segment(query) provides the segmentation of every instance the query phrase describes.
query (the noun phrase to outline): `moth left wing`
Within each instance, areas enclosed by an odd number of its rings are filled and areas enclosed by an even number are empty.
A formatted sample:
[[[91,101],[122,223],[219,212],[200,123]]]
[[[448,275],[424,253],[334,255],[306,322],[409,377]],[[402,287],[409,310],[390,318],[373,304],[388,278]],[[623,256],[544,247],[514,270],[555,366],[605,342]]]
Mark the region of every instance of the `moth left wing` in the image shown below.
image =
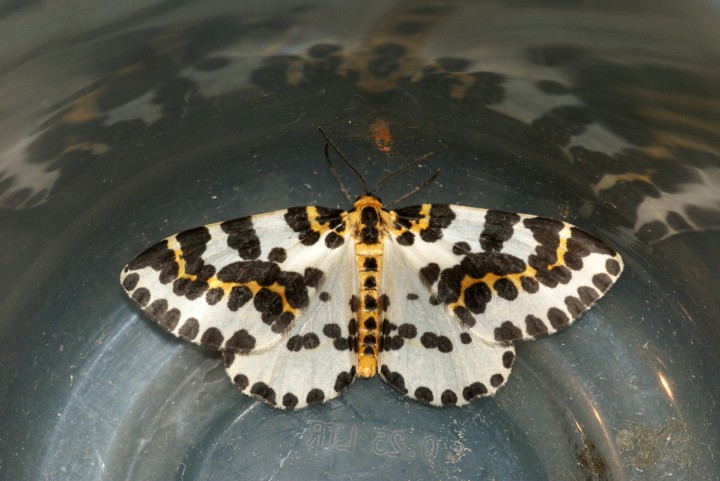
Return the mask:
[[[550,334],[570,324],[602,297],[622,272],[622,258],[610,245],[579,228],[565,222],[529,215],[450,205],[426,204],[387,212],[385,220],[395,252],[402,257],[412,275],[421,280],[423,289],[416,293],[424,302],[440,305],[468,330],[487,342],[503,343],[517,339],[531,339],[544,334]]]
[[[533,339],[539,335],[552,333],[571,323],[594,304],[616,280],[622,269],[622,259],[608,244],[570,224],[534,216],[457,206],[427,204],[382,213],[386,231],[382,288],[387,298],[379,358],[379,371],[382,378],[408,396],[432,404],[464,404],[475,398],[491,394],[507,381],[514,359],[513,339]]]

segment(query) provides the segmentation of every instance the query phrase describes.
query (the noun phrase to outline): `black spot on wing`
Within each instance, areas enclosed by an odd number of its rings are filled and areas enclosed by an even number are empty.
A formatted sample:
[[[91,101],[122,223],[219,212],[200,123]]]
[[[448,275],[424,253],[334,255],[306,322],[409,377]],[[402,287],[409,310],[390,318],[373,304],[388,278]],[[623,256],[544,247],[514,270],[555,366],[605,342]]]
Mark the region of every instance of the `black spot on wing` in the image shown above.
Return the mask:
[[[284,216],[286,222],[291,229],[298,234],[299,239],[303,245],[314,245],[320,238],[320,233],[313,229],[313,225],[309,220],[307,207],[295,207],[287,210]],[[314,207],[317,211],[318,215],[314,222],[316,223],[316,227],[322,226],[330,230],[340,230],[343,223],[341,215],[344,211],[337,209],[331,209],[323,207]],[[330,248],[339,247],[345,240],[340,236],[334,232],[327,235],[326,240],[326,246]]]
[[[349,305],[352,312],[357,312],[360,306],[360,301],[358,297],[354,295],[353,295],[350,300]]]
[[[547,317],[551,324],[554,329],[557,329],[568,324],[570,320],[566,313],[559,308],[553,307],[548,310]]]
[[[382,365],[380,372],[382,377],[385,381],[403,394],[407,394],[408,391],[405,385],[404,377],[399,373],[390,371],[387,365]]]
[[[462,241],[460,242],[456,242],[453,246],[452,250],[455,255],[462,256],[468,254],[471,250],[471,246],[466,242]]]
[[[513,233],[513,226],[520,221],[520,216],[517,214],[491,210],[488,210],[485,217],[485,224],[479,239],[480,245],[486,252],[493,251],[501,251],[504,243],[512,237]]]
[[[438,264],[434,263],[431,263],[426,266],[420,269],[420,278],[426,285],[431,286],[437,281],[440,275],[440,268]]]
[[[463,298],[465,306],[474,314],[478,314],[483,313],[486,307],[487,303],[489,303],[492,297],[491,291],[485,282],[479,281],[472,284],[465,289]],[[496,283],[496,289],[497,287],[497,281]]]
[[[494,374],[490,379],[490,384],[495,388],[497,388],[504,383],[504,376],[500,374]]]
[[[443,235],[442,231],[450,225],[456,216],[448,204],[432,204],[430,208],[427,227],[419,229],[419,233],[420,237],[423,241],[431,243],[441,239]],[[397,224],[406,228],[417,222],[427,218],[421,214],[423,205],[407,207],[395,210]],[[402,245],[412,245],[414,240],[413,236],[406,236],[409,232],[398,237],[398,242]],[[401,239],[405,235],[405,239]]]
[[[167,311],[159,317],[158,322],[169,331],[173,331],[178,325],[181,314],[180,309],[174,308]]]
[[[289,409],[293,408],[297,405],[299,401],[297,397],[292,393],[287,392],[283,397],[282,402],[283,406]]]
[[[356,372],[356,368],[353,366],[349,372],[342,372],[337,376],[336,381],[334,385],[334,390],[339,393],[344,390],[352,384],[355,378]]]
[[[164,315],[168,308],[168,302],[164,299],[157,299],[150,304],[144,311],[153,319],[159,322],[162,316]]]
[[[499,328],[495,328],[494,332],[495,340],[499,342],[505,342],[514,340],[522,337],[522,331],[510,321],[504,321]]]
[[[403,338],[411,339],[417,337],[417,329],[415,325],[408,323],[403,323],[398,328],[398,335]]]
[[[268,260],[274,262],[279,263],[283,263],[287,258],[287,254],[285,249],[279,247],[275,247],[271,249],[268,255]]]
[[[344,244],[344,239],[345,238],[333,231],[331,231],[326,235],[325,242],[326,246],[330,249],[334,249]]]
[[[502,361],[503,365],[506,369],[510,369],[514,363],[515,355],[512,351],[506,351],[503,355]]]
[[[150,290],[142,287],[135,290],[132,295],[132,299],[136,301],[141,307],[145,307],[148,303],[151,298]]]
[[[594,288],[587,286],[582,286],[578,288],[578,295],[580,299],[585,305],[589,307],[593,303],[599,298],[599,294]]]
[[[413,233],[409,231],[407,231],[402,234],[398,236],[396,238],[399,245],[406,246],[410,246],[414,244],[414,239],[415,237]]]
[[[620,269],[620,264],[614,259],[608,259],[606,262],[606,271],[610,274],[614,276],[616,276],[620,273],[621,267]]]
[[[474,327],[477,321],[475,317],[465,307],[461,306],[456,306],[453,311],[453,312],[465,327]]]
[[[534,278],[527,276],[522,276],[520,280],[521,282],[521,286],[525,292],[530,293],[536,293],[539,289],[539,284]]]
[[[250,394],[259,399],[268,403],[272,405],[276,405],[276,394],[273,389],[263,382],[258,382],[252,385],[250,390]]]
[[[441,395],[441,403],[444,405],[453,405],[457,404],[457,400],[458,400],[457,396],[454,391],[450,390],[445,390]]]
[[[501,278],[496,280],[493,286],[499,297],[511,301],[517,298],[518,294],[518,291],[513,282],[505,278]]]
[[[194,340],[197,336],[199,332],[199,323],[197,319],[191,317],[187,319],[183,324],[178,332],[179,335],[189,340]]]
[[[557,250],[560,244],[560,238],[559,233],[564,228],[564,224],[559,221],[538,217],[524,219],[523,225],[531,231],[535,240],[539,244],[536,246],[535,253],[528,256],[528,261],[529,265],[538,271],[536,275],[537,280],[548,287],[555,288],[558,284],[559,280],[555,274],[549,270],[549,266],[554,264],[558,261],[557,256]]]
[[[213,288],[208,290],[205,297],[206,301],[209,305],[214,305],[221,301],[224,295],[225,291],[221,288],[217,287],[218,288]]]
[[[146,267],[150,267],[160,273],[159,279],[161,283],[166,284],[175,280],[179,272],[178,264],[175,261],[175,252],[168,248],[168,243],[166,239],[145,250],[131,261],[127,267],[130,270],[138,270]]]
[[[602,240],[576,227],[571,227],[571,233],[570,237],[567,241],[567,251],[564,256],[565,261],[570,269],[577,270],[582,269],[583,265],[582,259],[592,253],[596,253],[613,257],[617,254],[614,249]]]
[[[245,217],[220,223],[220,227],[228,236],[227,242],[228,246],[238,251],[242,259],[249,260],[257,259],[261,253],[261,248],[260,241],[255,232],[252,221],[252,217]]]
[[[581,300],[576,297],[572,296],[567,296],[565,299],[565,303],[567,308],[573,319],[577,318],[581,314],[586,310],[586,306]]]
[[[415,390],[414,395],[415,399],[422,402],[429,403],[433,402],[433,394],[431,390],[426,387],[420,386]]]
[[[592,281],[593,285],[601,292],[605,292],[609,288],[612,283],[612,279],[606,273],[600,273],[593,276]]]
[[[313,267],[309,267],[305,269],[304,276],[304,284],[310,287],[316,288],[323,282],[324,278],[324,274],[322,270]]]
[[[238,261],[227,265],[219,270],[217,277],[221,282],[244,284],[254,281],[263,286],[268,286],[277,281],[281,271],[280,267],[275,262],[255,261]]]
[[[381,294],[378,299],[379,308],[383,311],[386,311],[387,309],[390,305],[390,301],[389,297],[385,294]]]
[[[325,396],[322,390],[315,388],[310,390],[306,398],[306,402],[309,406],[312,405],[321,403],[325,400]]]
[[[249,380],[246,375],[240,374],[237,375],[233,377],[233,383],[241,390],[245,390],[248,386],[249,384]]]
[[[204,331],[200,341],[202,344],[211,347],[218,348],[223,342],[224,338],[220,330],[214,327],[210,327]]]
[[[487,395],[488,391],[486,387],[482,382],[476,382],[471,384],[463,389],[463,396],[466,401],[469,401],[475,398],[480,397]]]
[[[525,319],[526,331],[529,335],[533,336],[537,336],[548,333],[547,327],[542,320],[535,316],[531,315],[527,315]]]
[[[323,328],[323,334],[327,337],[334,339],[340,338],[341,334],[341,329],[339,325],[334,323],[328,323]]]
[[[348,327],[349,333],[352,337],[353,336],[357,333],[357,321],[353,318],[348,322]]]
[[[236,311],[247,303],[252,297],[252,292],[245,286],[236,286],[231,289],[228,301],[228,308],[232,311]],[[213,304],[210,298],[210,294],[213,290],[207,292],[208,293],[206,297],[209,304]],[[222,295],[222,289],[219,289],[218,295]]]
[[[256,342],[255,338],[245,329],[240,329],[233,334],[233,336],[228,339],[225,344],[225,348],[241,353],[249,352],[251,350],[255,348]]]
[[[314,349],[314,348],[318,347],[320,343],[319,338],[315,333],[306,333],[303,337],[303,347],[308,350]]]
[[[138,283],[139,279],[139,275],[136,273],[131,273],[124,278],[122,282],[123,287],[126,291],[130,292],[134,290]]]
[[[228,368],[232,365],[234,361],[236,356],[234,352],[228,351],[223,351],[222,350],[221,355],[223,359],[224,368],[226,369]]]

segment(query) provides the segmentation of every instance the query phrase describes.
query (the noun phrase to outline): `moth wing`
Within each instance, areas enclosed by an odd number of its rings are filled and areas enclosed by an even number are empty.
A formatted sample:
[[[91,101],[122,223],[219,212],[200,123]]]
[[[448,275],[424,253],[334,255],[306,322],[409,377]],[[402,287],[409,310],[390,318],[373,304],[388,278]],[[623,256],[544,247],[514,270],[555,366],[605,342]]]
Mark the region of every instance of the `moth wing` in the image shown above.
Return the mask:
[[[425,302],[441,305],[472,333],[490,343],[504,343],[518,339],[531,339],[544,334],[551,334],[573,322],[603,296],[620,275],[623,266],[621,256],[607,243],[571,224],[537,216],[458,206],[437,204],[404,208],[389,213],[390,237],[393,250],[398,253],[424,287],[417,293]]]
[[[311,301],[322,292],[325,269],[346,262],[347,252],[345,238],[348,234],[342,211],[315,207],[299,207],[202,226],[169,237],[146,250],[126,265],[121,274],[121,282],[128,295],[153,319],[170,332],[194,343],[238,353],[261,352],[274,346],[298,323],[302,324]]]
[[[260,352],[240,353],[224,352],[226,372],[240,390],[275,407],[283,409],[297,409],[323,402],[338,396],[356,379],[357,355],[350,340],[349,321],[351,314],[349,302],[358,285],[354,264],[354,251],[351,243],[346,243],[326,258],[313,265],[324,272],[319,294],[311,296],[306,310],[285,335],[280,343],[272,348]]]
[[[386,238],[385,249],[382,288],[388,300],[384,314],[381,348],[378,361],[381,378],[407,396],[419,401],[435,405],[463,405],[475,398],[490,395],[505,383],[513,364],[515,356],[512,344],[489,343],[472,333],[467,327],[463,326],[445,306],[428,302],[429,292],[418,274],[418,265],[413,258],[408,258],[403,248],[394,239]],[[423,246],[429,258],[434,258],[438,246]]]

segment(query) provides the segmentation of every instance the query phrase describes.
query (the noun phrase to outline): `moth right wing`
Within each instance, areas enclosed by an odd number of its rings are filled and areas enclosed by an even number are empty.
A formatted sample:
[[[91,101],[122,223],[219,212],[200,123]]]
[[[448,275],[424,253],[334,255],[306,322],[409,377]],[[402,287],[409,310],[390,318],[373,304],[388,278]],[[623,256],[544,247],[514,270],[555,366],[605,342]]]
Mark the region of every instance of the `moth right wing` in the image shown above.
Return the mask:
[[[299,207],[207,225],[173,235],[149,248],[126,265],[121,274],[121,282],[128,295],[153,319],[171,333],[197,344],[238,353],[261,352],[277,344],[294,325],[305,322],[304,316],[314,298],[321,294],[326,270],[346,261],[348,229],[343,211],[318,207]]]

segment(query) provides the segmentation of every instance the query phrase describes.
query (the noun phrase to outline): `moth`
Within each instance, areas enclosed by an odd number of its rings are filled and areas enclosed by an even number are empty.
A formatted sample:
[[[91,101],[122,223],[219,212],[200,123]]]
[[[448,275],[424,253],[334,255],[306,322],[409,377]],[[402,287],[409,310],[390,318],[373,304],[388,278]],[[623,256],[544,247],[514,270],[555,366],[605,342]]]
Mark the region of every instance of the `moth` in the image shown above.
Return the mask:
[[[408,398],[432,405],[461,405],[493,393],[506,383],[516,357],[513,341],[526,340],[553,333],[571,324],[608,291],[623,270],[622,257],[607,243],[571,224],[537,216],[446,204],[425,204],[395,209],[386,208],[377,196],[370,192],[357,197],[349,211],[308,205],[201,226],[172,235],[142,252],[121,270],[121,286],[146,314],[171,333],[186,340],[221,351],[226,372],[240,391],[280,409],[298,409],[337,397],[357,379],[378,376]],[[365,181],[326,136],[325,156],[345,195],[350,197],[329,160],[328,145],[360,176],[367,193]]]

